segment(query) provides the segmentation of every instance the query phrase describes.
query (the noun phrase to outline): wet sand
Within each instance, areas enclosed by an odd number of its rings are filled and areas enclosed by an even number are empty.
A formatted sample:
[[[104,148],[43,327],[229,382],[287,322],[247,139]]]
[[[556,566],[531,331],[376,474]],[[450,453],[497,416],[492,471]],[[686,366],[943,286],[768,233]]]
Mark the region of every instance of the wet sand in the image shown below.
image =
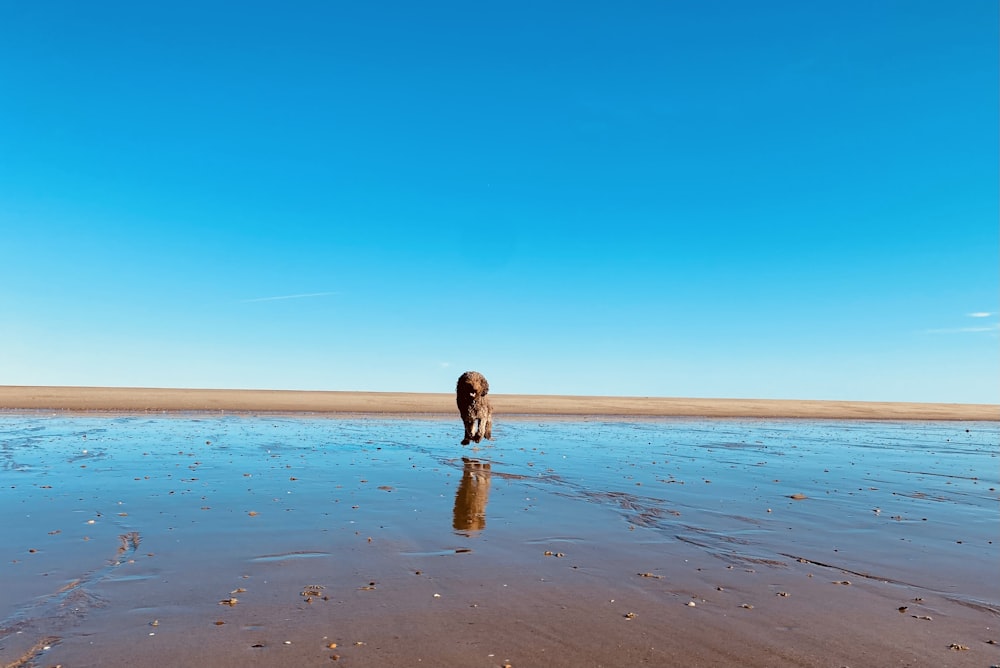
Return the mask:
[[[5,514],[5,538],[0,548],[0,666],[512,666],[987,666],[1000,664],[1000,613],[997,422],[738,419],[529,418],[497,422],[495,441],[462,448],[458,418],[191,414],[85,414],[23,410],[0,413],[0,504]]]
[[[0,409],[42,409],[109,412],[208,411],[276,413],[282,412],[410,415],[417,414],[452,415],[456,412],[454,394],[447,393],[352,392],[72,387],[35,386],[0,386]],[[733,417],[835,419],[954,420],[1000,420],[1000,406],[988,404],[965,404],[837,401],[574,396],[542,395],[508,395],[495,393],[491,395],[497,413],[509,415],[675,417]]]

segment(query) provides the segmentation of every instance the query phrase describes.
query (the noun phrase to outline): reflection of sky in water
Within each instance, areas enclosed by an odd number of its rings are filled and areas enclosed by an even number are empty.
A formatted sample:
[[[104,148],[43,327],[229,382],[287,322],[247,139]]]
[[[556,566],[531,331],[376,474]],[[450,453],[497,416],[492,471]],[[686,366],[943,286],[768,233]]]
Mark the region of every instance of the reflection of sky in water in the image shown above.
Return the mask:
[[[684,542],[732,563],[766,563],[800,558],[980,600],[1000,600],[991,574],[998,558],[998,424],[779,421],[510,421],[498,423],[494,442],[462,448],[460,421],[187,416],[173,417],[74,417],[25,414],[0,416],[0,500],[9,524],[0,558],[11,564],[35,546],[69,545],[83,560],[104,554],[79,539],[91,537],[111,541],[128,530],[169,537],[156,548],[159,554],[211,547],[223,554],[265,558],[254,545],[261,532],[283,536],[290,549],[306,554],[322,554],[349,546],[358,536],[378,534],[403,554],[527,543],[556,538],[600,542],[613,530],[639,546]],[[482,462],[471,469],[462,456]]]

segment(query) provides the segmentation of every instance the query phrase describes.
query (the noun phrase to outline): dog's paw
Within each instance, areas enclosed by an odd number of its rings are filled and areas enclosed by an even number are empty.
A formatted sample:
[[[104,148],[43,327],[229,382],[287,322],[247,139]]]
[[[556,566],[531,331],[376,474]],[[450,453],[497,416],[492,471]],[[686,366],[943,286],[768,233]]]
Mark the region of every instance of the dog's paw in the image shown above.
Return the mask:
[[[471,441],[467,438],[466,438],[461,441],[462,446],[463,445],[468,445],[470,442]]]

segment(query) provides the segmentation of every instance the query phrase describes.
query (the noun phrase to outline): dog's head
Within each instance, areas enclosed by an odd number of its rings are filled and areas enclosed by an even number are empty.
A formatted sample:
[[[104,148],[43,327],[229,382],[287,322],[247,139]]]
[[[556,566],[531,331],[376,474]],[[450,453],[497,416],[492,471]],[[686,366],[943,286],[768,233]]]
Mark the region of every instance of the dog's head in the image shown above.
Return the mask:
[[[459,396],[465,398],[469,401],[474,401],[476,398],[487,395],[489,391],[489,385],[486,379],[480,372],[470,371],[461,375],[457,381],[456,391]]]

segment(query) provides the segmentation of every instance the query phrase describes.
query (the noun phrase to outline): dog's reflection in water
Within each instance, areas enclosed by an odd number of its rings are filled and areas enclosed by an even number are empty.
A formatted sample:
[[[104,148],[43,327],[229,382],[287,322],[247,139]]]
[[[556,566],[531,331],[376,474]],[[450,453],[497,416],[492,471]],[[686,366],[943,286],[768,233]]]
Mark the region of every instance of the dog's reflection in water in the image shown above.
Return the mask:
[[[455,531],[467,535],[471,535],[483,530],[486,525],[486,506],[488,501],[491,478],[491,467],[490,463],[463,457],[464,466],[462,479],[456,494],[453,517],[453,527]]]

